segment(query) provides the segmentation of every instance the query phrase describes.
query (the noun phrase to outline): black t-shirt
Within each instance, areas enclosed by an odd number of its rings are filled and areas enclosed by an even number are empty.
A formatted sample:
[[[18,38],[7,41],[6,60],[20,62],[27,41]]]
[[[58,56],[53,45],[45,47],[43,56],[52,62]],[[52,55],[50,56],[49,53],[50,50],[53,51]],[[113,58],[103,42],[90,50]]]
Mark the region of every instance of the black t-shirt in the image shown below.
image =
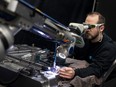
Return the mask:
[[[86,68],[78,69],[75,70],[76,75],[80,76],[81,77],[85,77],[91,75],[96,75],[98,78],[102,76],[109,68],[113,62],[116,56],[116,45],[114,41],[109,37],[105,34],[103,34],[103,40],[101,42],[91,43],[90,41],[86,40],[85,41],[85,46],[82,48],[75,47],[73,56],[74,56],[75,59],[84,60],[85,60],[91,64]]]

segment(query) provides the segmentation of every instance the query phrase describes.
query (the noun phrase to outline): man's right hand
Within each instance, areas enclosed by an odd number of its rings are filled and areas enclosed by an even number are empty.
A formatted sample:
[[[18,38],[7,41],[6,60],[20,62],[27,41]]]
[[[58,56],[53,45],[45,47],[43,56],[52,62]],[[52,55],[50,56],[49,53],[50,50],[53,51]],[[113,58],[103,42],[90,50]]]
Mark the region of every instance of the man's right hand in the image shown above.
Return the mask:
[[[71,79],[74,77],[75,73],[74,69],[70,67],[64,67],[60,69],[59,69],[58,73],[59,71],[59,76],[64,78]]]

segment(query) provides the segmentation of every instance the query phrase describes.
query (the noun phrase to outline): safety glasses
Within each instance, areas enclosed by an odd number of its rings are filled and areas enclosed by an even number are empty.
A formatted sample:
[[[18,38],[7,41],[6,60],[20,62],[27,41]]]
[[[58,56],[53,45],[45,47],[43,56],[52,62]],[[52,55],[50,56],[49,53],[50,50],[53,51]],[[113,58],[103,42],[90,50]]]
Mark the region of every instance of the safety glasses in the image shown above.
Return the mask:
[[[88,29],[99,27],[105,24],[102,23],[100,24],[91,24],[83,23],[83,25],[88,27]]]

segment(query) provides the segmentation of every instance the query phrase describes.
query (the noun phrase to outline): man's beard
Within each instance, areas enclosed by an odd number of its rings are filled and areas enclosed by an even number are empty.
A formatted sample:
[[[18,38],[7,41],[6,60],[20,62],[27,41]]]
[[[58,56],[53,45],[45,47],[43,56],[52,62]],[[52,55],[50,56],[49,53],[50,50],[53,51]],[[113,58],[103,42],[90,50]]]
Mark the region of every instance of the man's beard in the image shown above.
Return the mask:
[[[92,40],[96,39],[99,35],[99,33],[96,33],[94,36],[88,33],[86,33],[85,36],[86,39],[91,40]]]

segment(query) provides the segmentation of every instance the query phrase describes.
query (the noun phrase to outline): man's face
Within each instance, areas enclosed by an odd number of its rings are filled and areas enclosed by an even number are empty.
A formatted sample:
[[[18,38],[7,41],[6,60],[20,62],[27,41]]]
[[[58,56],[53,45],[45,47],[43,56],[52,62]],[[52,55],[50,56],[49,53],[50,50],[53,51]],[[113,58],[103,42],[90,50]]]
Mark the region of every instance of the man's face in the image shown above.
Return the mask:
[[[100,32],[100,31],[99,27],[93,27],[95,28],[87,29],[85,33],[85,38],[92,40],[98,37]],[[90,15],[86,17],[85,24],[88,24],[93,25],[97,24],[98,20],[98,15]]]

